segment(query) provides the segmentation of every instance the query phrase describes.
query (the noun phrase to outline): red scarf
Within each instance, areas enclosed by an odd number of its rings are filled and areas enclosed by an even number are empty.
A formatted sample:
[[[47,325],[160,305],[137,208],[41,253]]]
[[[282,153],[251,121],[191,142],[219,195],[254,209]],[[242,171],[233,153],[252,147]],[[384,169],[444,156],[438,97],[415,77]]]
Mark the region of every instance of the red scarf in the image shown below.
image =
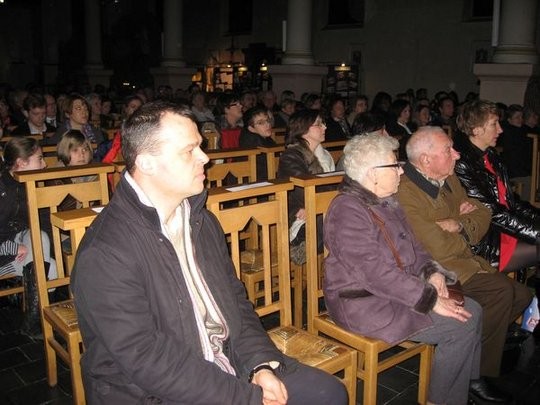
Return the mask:
[[[515,248],[517,244],[517,239],[507,234],[501,232],[500,243],[499,271],[503,271],[506,266],[510,260],[514,252]],[[499,175],[495,171],[491,163],[488,158],[486,153],[484,156],[484,163],[487,170],[491,173],[496,176],[498,192],[498,202],[505,207],[509,208],[506,198],[507,189],[504,183]]]

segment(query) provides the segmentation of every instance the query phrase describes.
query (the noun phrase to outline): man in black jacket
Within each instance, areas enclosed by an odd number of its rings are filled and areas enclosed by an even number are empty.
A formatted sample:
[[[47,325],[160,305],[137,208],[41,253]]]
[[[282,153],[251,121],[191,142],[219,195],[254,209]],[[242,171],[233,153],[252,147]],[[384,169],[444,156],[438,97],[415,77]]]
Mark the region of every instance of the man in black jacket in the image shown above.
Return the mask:
[[[205,208],[204,167],[209,159],[200,148],[202,139],[191,110],[164,102],[145,104],[130,117],[123,130],[122,149],[126,164],[126,171],[111,201],[88,230],[78,252],[72,283],[81,331],[86,350],[81,361],[86,397],[88,404],[156,403],[179,404],[342,404],[346,402],[346,391],[337,379],[318,370],[302,365],[280,353],[271,342],[246,296],[243,286],[236,277],[219,224]]]

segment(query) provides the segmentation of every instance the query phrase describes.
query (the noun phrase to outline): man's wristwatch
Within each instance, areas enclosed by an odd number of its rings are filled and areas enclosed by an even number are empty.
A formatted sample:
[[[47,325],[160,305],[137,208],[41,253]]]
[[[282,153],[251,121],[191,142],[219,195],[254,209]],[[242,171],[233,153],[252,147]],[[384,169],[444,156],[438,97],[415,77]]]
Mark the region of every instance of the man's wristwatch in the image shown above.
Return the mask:
[[[273,367],[270,364],[264,363],[265,364],[261,364],[252,369],[248,377],[248,382],[251,383],[256,373],[262,370],[268,370],[272,372],[275,376],[275,371]]]

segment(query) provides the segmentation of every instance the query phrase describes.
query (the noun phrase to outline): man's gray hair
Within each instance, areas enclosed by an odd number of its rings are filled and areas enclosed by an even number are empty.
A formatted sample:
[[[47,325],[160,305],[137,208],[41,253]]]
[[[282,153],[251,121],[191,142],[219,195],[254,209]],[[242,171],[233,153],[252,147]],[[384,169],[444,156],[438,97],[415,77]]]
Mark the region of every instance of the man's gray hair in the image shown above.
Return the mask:
[[[443,133],[441,134],[447,135],[445,131],[441,127],[435,126],[423,126],[418,129],[411,137],[408,142],[406,146],[406,151],[408,160],[413,164],[417,162],[420,157],[423,153],[427,153],[433,148],[434,144],[434,135]]]
[[[389,154],[398,149],[399,145],[397,140],[389,136],[380,134],[380,132],[363,135],[357,135],[348,141],[344,148],[344,169],[346,174],[351,178],[363,185],[367,173],[369,169],[377,165],[387,163],[384,160]]]

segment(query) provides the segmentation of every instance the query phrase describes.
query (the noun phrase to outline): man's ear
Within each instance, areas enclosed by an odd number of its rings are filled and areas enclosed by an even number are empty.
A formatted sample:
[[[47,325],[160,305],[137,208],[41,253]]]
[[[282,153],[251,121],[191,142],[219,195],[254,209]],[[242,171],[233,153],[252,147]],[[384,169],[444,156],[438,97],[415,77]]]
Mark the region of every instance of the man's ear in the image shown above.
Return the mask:
[[[253,133],[255,133],[255,128],[253,126],[249,125],[248,128],[249,131]]]
[[[419,158],[420,163],[422,167],[429,165],[430,161],[430,159],[427,153],[422,153]]]
[[[146,175],[150,176],[154,174],[156,170],[155,165],[155,158],[149,154],[139,154],[136,158],[135,165],[140,173]]]
[[[29,115],[29,112],[27,110],[23,109],[22,112],[26,119],[28,119]]]

